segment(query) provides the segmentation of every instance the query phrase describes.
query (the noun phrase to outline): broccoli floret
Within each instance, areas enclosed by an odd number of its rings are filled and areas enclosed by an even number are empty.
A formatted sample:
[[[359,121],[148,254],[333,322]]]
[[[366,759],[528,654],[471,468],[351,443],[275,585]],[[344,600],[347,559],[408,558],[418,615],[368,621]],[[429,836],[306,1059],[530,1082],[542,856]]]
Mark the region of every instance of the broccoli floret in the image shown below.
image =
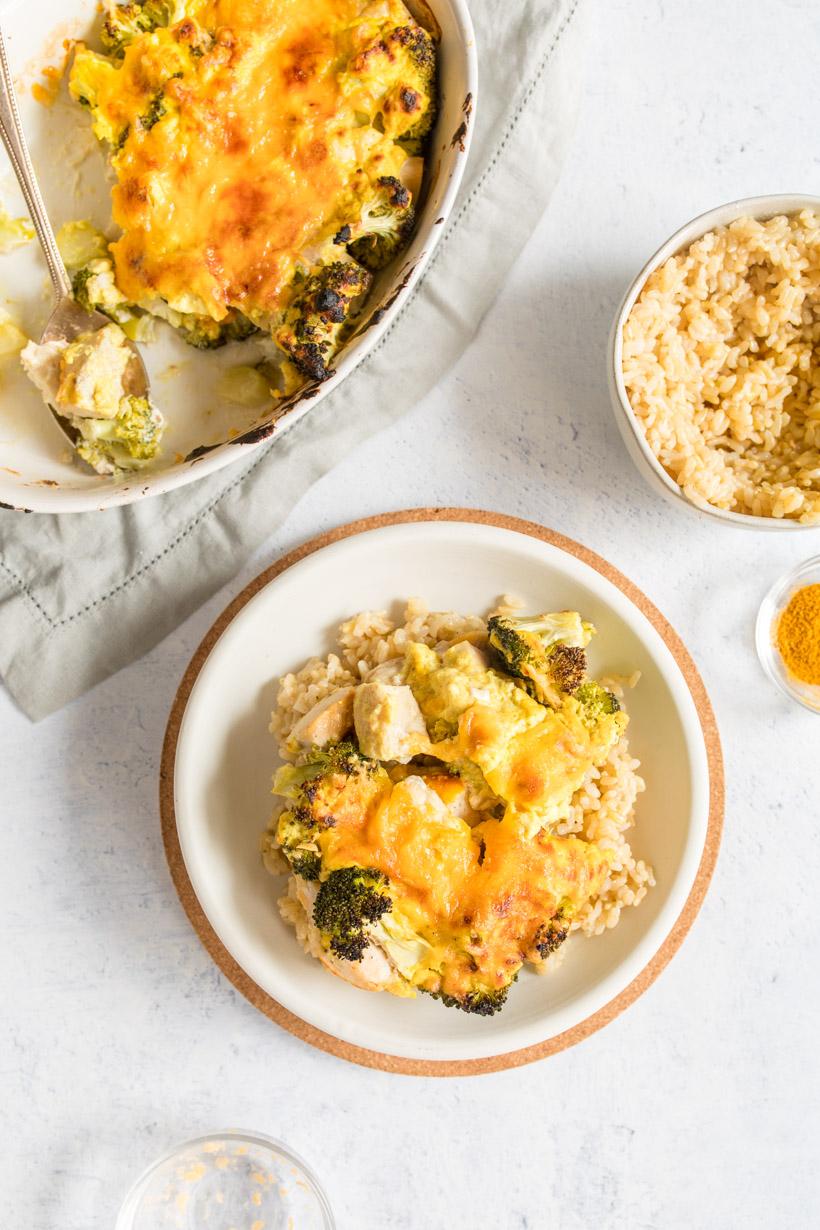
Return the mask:
[[[221,332],[225,342],[245,340],[259,331],[258,326],[240,311],[234,309],[228,318],[221,323]]]
[[[435,118],[437,106],[437,46],[432,36],[420,26],[409,23],[391,29],[356,53],[342,77],[343,89],[353,98],[355,109],[364,123],[369,124],[413,154],[421,153]]]
[[[103,312],[116,322],[121,324],[131,319],[130,305],[116,285],[112,261],[105,256],[91,261],[73,276],[73,295],[78,304],[90,312],[96,310]]]
[[[564,696],[574,694],[583,682],[586,674],[586,656],[584,650],[594,632],[591,625],[583,622],[577,612],[567,611],[522,618],[496,616],[491,618],[487,625],[490,642],[508,673],[522,679],[527,689],[537,700],[554,708],[559,708]]]
[[[280,816],[277,827],[277,841],[295,873],[307,879],[318,879],[321,868],[321,854],[318,839],[321,833],[334,826],[339,817],[361,815],[388,780],[385,772],[378,762],[363,757],[351,743],[342,742],[323,750],[314,747],[302,764],[283,766],[275,776],[274,793],[291,800],[292,806]]]
[[[309,881],[319,879],[321,868],[321,856],[316,840],[316,827],[307,808],[298,807],[290,811],[283,812],[279,819],[277,830],[277,842],[294,872]]]
[[[437,48],[434,38],[419,25],[397,27],[385,40],[393,53],[400,57],[404,71],[401,84],[395,96],[389,100],[389,105],[400,108],[407,116],[419,115],[413,124],[402,131],[400,138],[403,147],[413,146],[412,152],[419,153],[433,125],[437,110]]]
[[[348,252],[356,261],[372,272],[376,272],[387,266],[408,243],[415,224],[415,214],[410,193],[396,177],[386,176],[377,180],[377,191],[375,197],[365,205],[360,219],[356,224],[343,227],[334,239],[337,244],[345,244]]]
[[[162,416],[151,404],[147,398],[128,395],[121,400],[119,413],[114,419],[78,418],[72,420],[81,437],[77,447],[78,454],[95,469],[103,473],[124,469],[137,469],[153,459],[158,450],[164,424]]]
[[[291,868],[296,875],[306,880],[313,881],[319,880],[321,871],[321,855],[315,851],[306,850],[289,852],[288,857]]]
[[[194,323],[182,325],[181,329],[182,335],[186,343],[200,350],[217,349],[232,341],[242,341],[258,331],[257,326],[242,313],[238,311],[233,311],[223,321],[218,322],[206,316],[196,318],[188,317]]]
[[[167,109],[164,98],[164,94],[161,90],[153,98],[147,112],[139,117],[139,125],[142,130],[149,131],[158,123],[161,118],[167,114]],[[125,138],[127,139],[127,132]]]
[[[536,932],[533,942],[533,946],[541,959],[545,960],[563,944],[569,935],[569,920],[565,915],[564,908],[559,908],[550,920],[540,926]]]
[[[484,1016],[491,1016],[501,1011],[505,1004],[510,985],[516,979],[512,979],[511,983],[504,987],[495,989],[481,988],[470,991],[461,997],[441,992],[432,992],[432,997],[438,1000],[447,1007],[455,1008],[468,1013]]]
[[[370,288],[372,274],[352,260],[338,260],[320,268],[303,280],[285,312],[283,322],[274,333],[274,339],[302,375],[313,381],[323,382],[332,374],[329,365],[343,339],[345,326],[351,321],[359,302]]]
[[[317,787],[329,782],[336,791],[347,783],[342,779],[374,778],[381,775],[380,762],[364,757],[351,742],[342,741],[322,749],[313,746],[299,764],[284,765],[277,773],[274,783],[274,792],[299,803],[313,805],[317,797]]]
[[[138,37],[157,28],[172,24],[177,18],[180,5],[174,0],[134,0],[134,2],[122,5],[111,10],[104,20],[101,35],[102,45],[108,54],[119,57],[123,55],[126,47]]]
[[[586,681],[575,693],[575,699],[580,703],[582,716],[589,724],[597,724],[602,718],[619,713],[621,708],[619,700],[613,693],[594,681]]]
[[[157,450],[160,425],[155,411],[146,397],[128,396],[122,400],[120,412],[114,422],[114,438],[123,444],[132,458],[142,461],[146,461],[152,458]]]
[[[198,318],[191,326],[185,325],[180,329],[184,340],[188,345],[200,350],[216,349],[226,344],[227,338],[224,337],[218,322],[209,317]]]
[[[392,908],[388,878],[379,870],[350,866],[332,871],[320,886],[313,910],[313,920],[328,948],[336,955],[349,961],[360,961],[369,942],[367,927]]]

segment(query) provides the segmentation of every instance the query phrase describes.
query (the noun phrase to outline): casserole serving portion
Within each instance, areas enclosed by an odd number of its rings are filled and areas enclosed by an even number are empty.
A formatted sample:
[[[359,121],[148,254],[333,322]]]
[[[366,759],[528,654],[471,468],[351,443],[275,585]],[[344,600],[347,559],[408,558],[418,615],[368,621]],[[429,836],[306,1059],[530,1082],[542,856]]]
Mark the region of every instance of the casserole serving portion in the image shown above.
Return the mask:
[[[106,3],[101,17],[83,0],[83,12],[68,21],[72,53],[58,105],[26,119],[52,211],[62,223],[62,249],[79,301],[104,313],[142,346],[157,411],[150,416],[151,441],[136,440],[132,456],[118,431],[116,457],[107,455],[108,420],[93,449],[78,450],[96,474],[67,454],[48,416],[37,415],[25,384],[3,406],[15,429],[12,463],[0,478],[0,500],[14,507],[50,512],[101,508],[165,491],[217,470],[293,422],[337,384],[379,340],[409,295],[440,236],[463,172],[472,124],[476,53],[463,0],[249,0],[152,0],[122,5]],[[31,52],[34,38],[29,28],[14,53]]]
[[[193,345],[206,348],[262,330],[271,334],[283,356],[283,386],[288,392],[305,380],[322,380],[377,271],[387,265],[409,241],[423,172],[423,149],[435,117],[436,44],[399,0],[148,0],[111,9],[103,24],[104,56],[79,46],[70,75],[70,94],[91,111],[95,135],[108,145],[114,175],[113,216],[122,233],[105,256],[76,272],[79,296],[102,311],[153,313],[171,322]]]

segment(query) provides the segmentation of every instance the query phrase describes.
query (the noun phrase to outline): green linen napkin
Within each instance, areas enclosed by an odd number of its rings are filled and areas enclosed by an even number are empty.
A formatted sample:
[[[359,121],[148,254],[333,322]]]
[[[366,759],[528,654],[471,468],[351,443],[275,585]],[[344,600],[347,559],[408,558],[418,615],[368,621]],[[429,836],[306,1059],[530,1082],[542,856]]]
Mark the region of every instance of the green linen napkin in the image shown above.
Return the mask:
[[[286,432],[242,462],[176,492],[123,509],[62,516],[0,512],[0,675],[19,706],[34,720],[49,714],[147,651],[225,583],[283,519],[309,486],[368,435],[381,429],[416,404],[462,354],[540,218],[556,182],[574,124],[580,92],[581,0],[475,0],[473,7],[480,75],[476,130],[461,195],[422,281],[384,339],[343,385]]]

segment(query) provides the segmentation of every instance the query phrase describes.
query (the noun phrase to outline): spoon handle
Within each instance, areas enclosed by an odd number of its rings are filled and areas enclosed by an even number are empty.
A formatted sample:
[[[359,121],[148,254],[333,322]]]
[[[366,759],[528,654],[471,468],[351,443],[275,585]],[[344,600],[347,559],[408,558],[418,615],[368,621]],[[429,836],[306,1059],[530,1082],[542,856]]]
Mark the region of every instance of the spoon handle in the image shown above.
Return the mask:
[[[52,282],[59,297],[72,296],[72,284],[58,249],[31,161],[20,119],[16,94],[8,61],[4,37],[0,27],[0,138],[8,154],[14,171],[28,208],[45,257]]]

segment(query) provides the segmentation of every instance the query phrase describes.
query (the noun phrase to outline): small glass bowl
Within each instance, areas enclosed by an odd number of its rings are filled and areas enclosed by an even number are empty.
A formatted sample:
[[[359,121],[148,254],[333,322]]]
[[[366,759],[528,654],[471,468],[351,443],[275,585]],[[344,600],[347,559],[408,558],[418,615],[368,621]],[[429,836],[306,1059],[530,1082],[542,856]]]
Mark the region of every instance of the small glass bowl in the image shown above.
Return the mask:
[[[788,671],[777,648],[775,637],[776,622],[794,593],[805,586],[820,583],[820,555],[804,562],[779,579],[766,594],[758,612],[755,631],[757,653],[764,670],[779,688],[792,699],[813,712],[820,714],[820,686],[803,683]]]
[[[115,1230],[257,1230],[264,1225],[264,1230],[335,1230],[335,1222],[325,1194],[306,1163],[282,1143],[258,1133],[229,1130],[199,1137],[174,1148],[154,1162],[133,1185],[119,1213]]]

